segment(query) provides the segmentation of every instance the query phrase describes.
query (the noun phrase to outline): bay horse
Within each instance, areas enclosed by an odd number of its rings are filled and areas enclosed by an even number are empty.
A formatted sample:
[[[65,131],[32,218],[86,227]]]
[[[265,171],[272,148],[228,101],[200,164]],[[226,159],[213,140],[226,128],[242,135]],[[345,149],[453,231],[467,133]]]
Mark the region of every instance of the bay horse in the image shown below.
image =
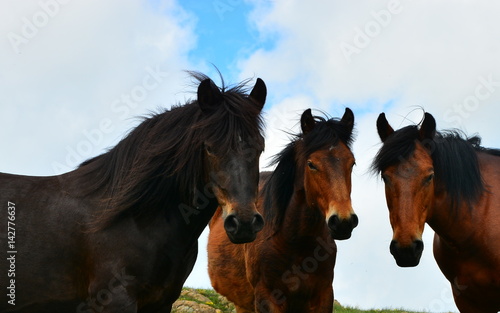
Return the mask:
[[[230,241],[240,243],[253,241],[265,222],[255,207],[259,175],[259,157],[264,147],[261,113],[267,93],[265,83],[259,78],[249,94],[245,82],[231,87],[219,87],[210,79],[201,73],[191,73],[198,84],[196,99],[147,118],[114,147],[107,152],[83,163],[75,170],[58,176],[36,177],[0,174],[0,209],[2,255],[0,259],[2,296],[0,312],[21,312],[136,313],[169,312],[197,258],[197,240],[218,207],[222,207],[226,232]]]
[[[373,161],[373,169],[380,173],[385,184],[385,191],[390,220],[393,230],[393,238],[390,245],[390,251],[399,266],[406,267],[418,265],[424,246],[421,238],[426,223],[435,231],[434,242],[434,257],[444,276],[449,280],[457,307],[463,313],[497,313],[500,308],[500,151],[486,148],[480,146],[480,137],[476,136],[468,138],[456,131],[437,132],[435,118],[427,112],[420,127],[413,125],[394,131],[383,113],[377,119],[378,133],[383,144]]]
[[[208,242],[208,272],[215,290],[225,296],[235,304],[237,313],[257,312],[261,313],[294,312],[331,313],[333,309],[333,274],[337,249],[334,239],[348,239],[359,221],[352,208],[350,196],[351,188],[351,173],[355,160],[350,148],[355,115],[347,108],[341,120],[327,119],[312,115],[310,109],[304,111],[301,117],[302,134],[297,135],[273,161],[277,166],[273,173],[265,172],[261,174],[259,187],[258,210],[264,215],[265,225],[254,242],[243,245],[232,245],[223,234],[223,221],[220,217],[222,210],[218,210],[210,222],[210,232]]]

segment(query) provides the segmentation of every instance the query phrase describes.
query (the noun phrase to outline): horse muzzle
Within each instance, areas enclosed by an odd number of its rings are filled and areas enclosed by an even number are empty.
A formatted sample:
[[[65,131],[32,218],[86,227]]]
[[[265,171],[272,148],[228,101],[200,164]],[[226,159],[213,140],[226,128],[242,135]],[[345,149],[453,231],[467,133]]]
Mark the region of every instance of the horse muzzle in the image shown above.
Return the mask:
[[[394,258],[398,266],[403,267],[414,267],[418,265],[424,248],[424,245],[422,240],[417,239],[412,242],[409,246],[401,246],[396,240],[392,240],[390,246],[390,251]]]
[[[254,241],[258,232],[261,231],[264,226],[264,222],[263,218],[259,213],[255,213],[250,219],[244,219],[233,213],[228,215],[227,215],[224,221],[224,227],[229,238],[231,242],[237,244],[246,243]]]
[[[356,214],[352,214],[347,218],[340,218],[337,214],[333,214],[328,220],[328,226],[331,235],[333,239],[339,240],[343,240],[348,239],[351,237],[353,229],[358,226],[359,220]]]

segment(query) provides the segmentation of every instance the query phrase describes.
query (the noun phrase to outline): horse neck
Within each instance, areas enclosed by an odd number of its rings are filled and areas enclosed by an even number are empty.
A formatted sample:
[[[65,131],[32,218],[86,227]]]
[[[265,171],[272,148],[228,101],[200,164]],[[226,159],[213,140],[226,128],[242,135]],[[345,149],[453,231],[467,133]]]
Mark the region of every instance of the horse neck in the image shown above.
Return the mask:
[[[294,192],[287,208],[282,227],[281,228],[281,233],[289,240],[292,238],[298,240],[310,238],[315,238],[323,234],[326,227],[324,219],[319,209],[310,207],[307,203],[303,183],[296,183]]]
[[[435,197],[432,205],[429,210],[427,218],[427,223],[441,239],[448,243],[450,245],[458,248],[469,243],[477,230],[478,230],[476,222],[473,221],[476,214],[470,209],[468,205],[464,203],[455,208],[456,212],[452,210],[452,202],[446,192],[442,190],[440,190],[435,193]]]
[[[196,209],[192,208],[189,209],[185,208],[181,209],[179,205],[179,209],[170,211],[167,219],[175,220],[178,228],[178,232],[183,234],[182,240],[188,242],[195,242],[201,234],[208,224],[215,213],[217,208],[218,204],[216,200],[210,200],[205,204]]]

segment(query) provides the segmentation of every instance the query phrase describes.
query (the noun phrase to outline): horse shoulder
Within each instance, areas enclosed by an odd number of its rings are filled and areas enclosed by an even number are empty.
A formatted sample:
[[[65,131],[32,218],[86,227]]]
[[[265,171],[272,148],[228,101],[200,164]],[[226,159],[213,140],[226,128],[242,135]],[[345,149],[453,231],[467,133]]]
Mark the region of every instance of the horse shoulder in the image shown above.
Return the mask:
[[[500,265],[496,259],[495,264],[491,262],[491,258],[484,258],[484,252],[477,249],[466,249],[466,251],[461,247],[456,247],[451,245],[437,234],[435,234],[433,250],[436,261],[440,269],[451,285],[457,303],[473,303],[479,299],[485,303],[493,303],[500,310],[500,299],[497,297],[500,292]],[[473,250],[480,253],[469,253]]]
[[[485,256],[491,260],[493,269],[500,274],[500,157],[493,155],[484,153],[480,153],[478,157],[480,162],[481,170],[486,189],[480,202],[474,209],[479,211],[477,215],[482,219],[477,223],[480,230],[479,234],[478,243],[482,245],[481,250],[486,251]]]
[[[222,218],[216,214],[212,219],[210,226],[210,230],[207,247],[208,257],[208,273],[213,287],[216,291],[224,296],[237,305],[244,307],[248,307],[248,302],[252,303],[253,297],[252,287],[247,278],[247,272],[245,260],[244,244],[235,244],[231,243],[225,231]]]

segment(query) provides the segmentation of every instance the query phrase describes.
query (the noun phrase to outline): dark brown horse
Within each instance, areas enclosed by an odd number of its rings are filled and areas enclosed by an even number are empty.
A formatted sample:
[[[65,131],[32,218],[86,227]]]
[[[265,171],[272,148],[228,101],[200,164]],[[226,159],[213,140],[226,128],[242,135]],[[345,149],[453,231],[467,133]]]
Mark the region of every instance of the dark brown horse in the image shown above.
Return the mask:
[[[219,88],[205,75],[193,73],[199,83],[196,100],[146,119],[124,139],[108,152],[85,162],[76,170],[59,176],[49,177],[35,177],[0,174],[0,220],[2,224],[0,242],[2,251],[0,260],[2,300],[0,306],[0,312],[65,312],[106,313],[169,312],[194,264],[197,256],[197,240],[219,205],[223,210],[225,229],[231,241],[239,243],[252,241],[263,226],[263,220],[255,206],[258,184],[259,169],[258,160],[264,145],[261,129],[261,112],[266,96],[266,85],[259,78],[249,96],[243,83],[231,88]]]
[[[230,243],[224,235],[220,209],[210,223],[210,232],[208,244],[208,259],[209,273],[214,289],[235,303],[238,313],[257,312],[263,313],[294,312],[331,313],[333,308],[333,296],[332,281],[337,249],[333,239],[348,239],[359,221],[351,206],[351,174],[354,158],[350,148],[354,118],[352,111],[347,109],[341,121],[312,116],[310,110],[306,110],[301,117],[302,134],[298,135],[275,159],[276,168],[274,172],[261,174],[258,208],[267,223],[253,243],[235,246]]]
[[[424,247],[421,239],[425,222],[435,231],[434,244],[434,256],[442,272],[450,282],[457,307],[463,313],[497,313],[500,309],[500,151],[480,147],[480,137],[467,138],[456,132],[436,133],[436,123],[431,114],[427,112],[420,128],[411,125],[394,132],[382,112],[377,121],[377,129],[383,144],[373,163],[373,169],[381,174],[385,184],[385,191],[393,233],[393,239],[390,245],[390,250],[398,265],[404,267],[418,265]]]

